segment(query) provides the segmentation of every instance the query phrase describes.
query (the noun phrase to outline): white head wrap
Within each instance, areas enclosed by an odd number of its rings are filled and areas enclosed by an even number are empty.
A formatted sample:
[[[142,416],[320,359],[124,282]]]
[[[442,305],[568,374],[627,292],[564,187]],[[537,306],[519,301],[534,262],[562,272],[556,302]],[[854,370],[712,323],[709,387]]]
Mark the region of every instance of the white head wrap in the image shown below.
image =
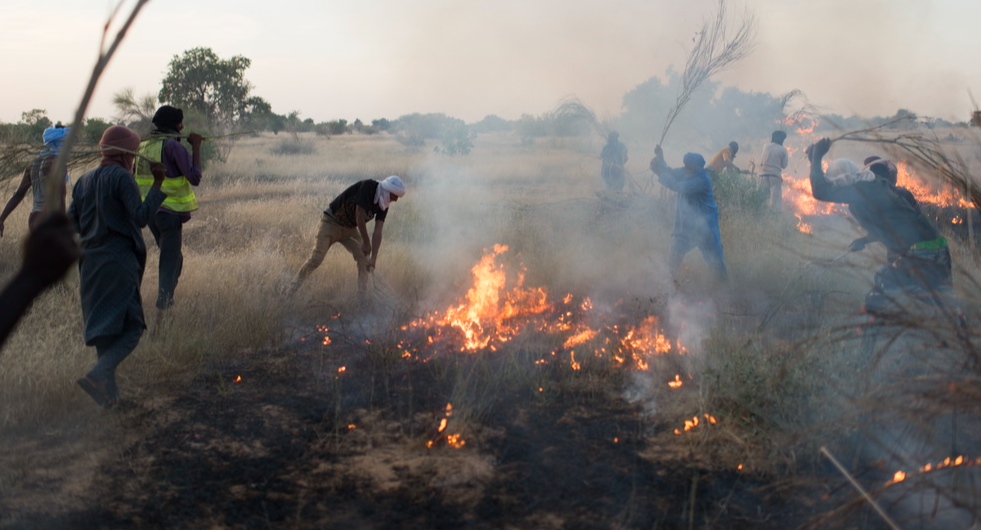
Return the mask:
[[[875,174],[870,170],[866,168],[861,168],[849,159],[838,159],[829,163],[826,173],[827,180],[834,186],[847,186],[860,182],[875,181]]]
[[[383,211],[387,210],[391,201],[391,194],[400,197],[404,196],[406,190],[403,181],[397,176],[392,175],[380,182],[376,191],[375,202]]]

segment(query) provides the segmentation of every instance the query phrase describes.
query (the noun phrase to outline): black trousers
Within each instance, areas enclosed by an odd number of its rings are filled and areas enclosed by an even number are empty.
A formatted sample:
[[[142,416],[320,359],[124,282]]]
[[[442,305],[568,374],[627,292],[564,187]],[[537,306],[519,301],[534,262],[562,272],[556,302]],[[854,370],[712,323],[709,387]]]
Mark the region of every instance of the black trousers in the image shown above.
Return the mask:
[[[156,303],[157,309],[166,309],[174,304],[174,295],[182,269],[183,262],[182,247],[182,219],[177,215],[169,213],[157,212],[148,225],[160,251],[159,268],[158,297]]]

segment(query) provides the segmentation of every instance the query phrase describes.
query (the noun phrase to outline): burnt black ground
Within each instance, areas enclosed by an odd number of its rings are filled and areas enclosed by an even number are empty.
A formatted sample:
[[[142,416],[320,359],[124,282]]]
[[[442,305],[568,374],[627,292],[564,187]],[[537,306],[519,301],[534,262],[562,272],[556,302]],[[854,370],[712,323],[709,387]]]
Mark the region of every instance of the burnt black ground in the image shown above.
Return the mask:
[[[433,433],[450,390],[439,383],[433,368],[422,363],[399,363],[384,376],[355,353],[343,359],[325,357],[321,348],[245,352],[222,362],[168,396],[145,400],[132,410],[116,413],[122,428],[134,434],[123,450],[101,463],[83,509],[28,514],[7,528],[489,528],[673,528],[790,529],[807,516],[800,505],[766,494],[766,481],[739,474],[679,464],[677,457],[661,463],[651,456],[652,432],[671,428],[646,420],[616,394],[566,392],[553,400],[514,392],[488,409],[464,434],[468,444],[455,450]],[[345,366],[345,376],[335,380],[339,366]],[[438,442],[430,450],[424,446],[429,439]]]

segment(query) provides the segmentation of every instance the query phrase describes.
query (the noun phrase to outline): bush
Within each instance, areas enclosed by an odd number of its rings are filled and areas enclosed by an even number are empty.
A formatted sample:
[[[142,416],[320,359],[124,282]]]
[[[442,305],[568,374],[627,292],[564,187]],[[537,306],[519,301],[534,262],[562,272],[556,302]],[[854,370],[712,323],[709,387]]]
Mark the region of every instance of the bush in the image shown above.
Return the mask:
[[[769,196],[769,188],[762,178],[733,171],[724,171],[720,173],[708,172],[712,178],[714,191],[718,204],[723,208],[733,208],[751,213],[761,213],[765,210]]]
[[[470,129],[470,128],[461,122],[450,127],[444,132],[441,147],[436,147],[434,152],[450,155],[468,155],[474,146],[473,141],[476,135]]]
[[[316,147],[313,141],[296,137],[289,137],[283,139],[271,149],[272,154],[283,156],[306,155],[314,154],[316,151]]]

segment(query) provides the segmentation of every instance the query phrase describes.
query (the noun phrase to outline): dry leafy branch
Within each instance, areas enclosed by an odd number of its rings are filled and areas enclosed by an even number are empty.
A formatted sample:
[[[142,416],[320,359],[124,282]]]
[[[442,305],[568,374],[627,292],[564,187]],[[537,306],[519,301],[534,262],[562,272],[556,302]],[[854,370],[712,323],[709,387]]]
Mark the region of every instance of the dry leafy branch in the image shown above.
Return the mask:
[[[120,28],[111,44],[107,48],[106,43],[112,23],[122,7],[122,2],[118,3],[104,25],[99,55],[81,101],[75,115],[68,135],[65,140],[53,167],[48,175],[46,183],[46,195],[53,198],[58,195],[61,184],[61,180],[67,169],[68,163],[71,158],[71,151],[77,141],[88,105],[94,93],[97,83],[109,62],[142,8],[147,4],[150,0],[138,0],[130,14]],[[45,213],[50,213],[61,201],[45,201]]]
[[[674,105],[669,111],[658,144],[662,144],[672,124],[700,85],[714,75],[722,71],[748,56],[753,50],[758,25],[755,15],[747,13],[734,29],[730,28],[727,0],[719,0],[717,13],[713,21],[706,21],[697,35],[695,45],[688,56],[682,78],[682,89]]]
[[[887,127],[901,121],[911,119],[907,117],[900,117],[877,126],[845,133],[831,140],[875,143],[881,145],[897,158],[905,158],[918,167],[934,173],[943,181],[962,191],[970,198],[976,209],[981,210],[981,191],[971,175],[968,165],[957,151],[946,149],[933,131],[914,130],[896,134],[885,131]]]

